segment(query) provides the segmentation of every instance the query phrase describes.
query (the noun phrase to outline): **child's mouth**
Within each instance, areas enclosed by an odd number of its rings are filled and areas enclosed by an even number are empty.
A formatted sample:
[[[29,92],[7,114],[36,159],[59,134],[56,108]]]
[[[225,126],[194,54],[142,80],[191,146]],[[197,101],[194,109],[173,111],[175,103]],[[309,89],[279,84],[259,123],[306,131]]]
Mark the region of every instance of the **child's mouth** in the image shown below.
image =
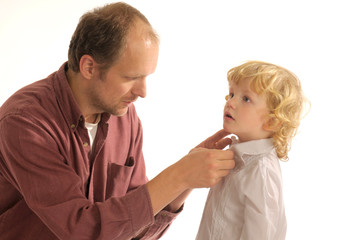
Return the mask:
[[[225,118],[231,119],[234,120],[234,119],[229,113],[225,113]]]

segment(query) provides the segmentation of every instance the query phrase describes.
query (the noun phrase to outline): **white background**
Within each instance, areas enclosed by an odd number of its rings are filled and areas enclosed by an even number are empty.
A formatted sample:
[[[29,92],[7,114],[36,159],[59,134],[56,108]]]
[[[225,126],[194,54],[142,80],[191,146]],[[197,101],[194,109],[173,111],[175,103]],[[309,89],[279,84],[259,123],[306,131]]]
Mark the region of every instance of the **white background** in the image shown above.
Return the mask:
[[[161,47],[157,71],[148,80],[148,97],[139,101],[136,105],[144,126],[144,154],[146,159],[148,176],[152,178],[162,170],[178,160],[201,141],[221,128],[224,97],[227,93],[226,71],[246,60],[263,60],[284,66],[294,72],[301,80],[305,93],[312,103],[311,111],[302,122],[299,133],[293,143],[289,162],[281,164],[284,178],[284,193],[288,223],[288,240],[331,239],[361,239],[359,228],[361,223],[360,168],[360,125],[361,121],[360,106],[360,69],[361,43],[360,28],[361,20],[360,7],[356,0],[330,1],[317,0],[287,1],[250,0],[236,1],[203,1],[189,0],[175,1],[129,0],[128,2],[143,12],[160,35]],[[0,105],[18,88],[45,77],[58,69],[67,58],[68,43],[82,13],[108,2],[97,0],[58,0],[0,0]],[[163,239],[194,239],[197,231],[208,189],[198,189],[193,191],[186,203],[184,211],[176,220]]]

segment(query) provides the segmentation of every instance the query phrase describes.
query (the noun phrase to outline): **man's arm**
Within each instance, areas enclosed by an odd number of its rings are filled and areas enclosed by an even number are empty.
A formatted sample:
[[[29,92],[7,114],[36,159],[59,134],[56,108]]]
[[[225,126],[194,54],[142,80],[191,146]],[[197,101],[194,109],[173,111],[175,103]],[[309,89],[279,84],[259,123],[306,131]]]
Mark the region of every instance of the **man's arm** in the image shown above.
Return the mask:
[[[226,138],[229,134],[229,133],[222,129],[217,132],[213,135],[208,138],[198,145],[195,147],[197,148],[219,149],[219,150],[223,149],[230,144],[231,144],[232,140],[230,138]],[[191,193],[192,189],[187,189],[172,202],[169,204],[167,210],[171,211],[173,212],[178,210],[183,204],[190,193]]]

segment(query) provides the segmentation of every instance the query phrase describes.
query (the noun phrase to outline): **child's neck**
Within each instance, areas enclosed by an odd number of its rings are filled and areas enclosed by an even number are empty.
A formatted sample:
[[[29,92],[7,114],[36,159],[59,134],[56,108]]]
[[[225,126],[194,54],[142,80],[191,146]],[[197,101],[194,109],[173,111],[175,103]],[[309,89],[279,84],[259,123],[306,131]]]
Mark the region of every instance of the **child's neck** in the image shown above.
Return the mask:
[[[257,140],[266,139],[267,139],[271,137],[271,136],[266,137],[254,138],[240,138],[238,135],[237,137],[238,139],[234,142],[241,143]]]

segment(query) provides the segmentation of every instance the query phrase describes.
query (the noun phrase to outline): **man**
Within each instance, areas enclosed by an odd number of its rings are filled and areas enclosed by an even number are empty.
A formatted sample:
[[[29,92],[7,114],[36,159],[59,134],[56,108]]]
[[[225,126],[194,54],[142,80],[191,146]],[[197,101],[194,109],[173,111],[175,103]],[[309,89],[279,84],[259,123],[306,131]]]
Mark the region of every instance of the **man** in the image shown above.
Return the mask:
[[[20,90],[8,99],[0,108],[0,231],[1,239],[106,239],[156,239],[162,236],[167,228],[182,209],[184,201],[193,188],[209,187],[214,185],[234,167],[233,152],[209,148],[222,149],[229,144],[230,139],[224,137],[228,134],[221,131],[200,144],[199,147],[149,181],[145,174],[145,165],[142,152],[142,128],[133,103],[137,98],[146,96],[146,77],[155,71],[158,57],[158,38],[148,21],[139,11],[124,3],[114,3],[85,14],[80,20],[69,47],[69,59],[59,70],[43,80],[34,83]]]

